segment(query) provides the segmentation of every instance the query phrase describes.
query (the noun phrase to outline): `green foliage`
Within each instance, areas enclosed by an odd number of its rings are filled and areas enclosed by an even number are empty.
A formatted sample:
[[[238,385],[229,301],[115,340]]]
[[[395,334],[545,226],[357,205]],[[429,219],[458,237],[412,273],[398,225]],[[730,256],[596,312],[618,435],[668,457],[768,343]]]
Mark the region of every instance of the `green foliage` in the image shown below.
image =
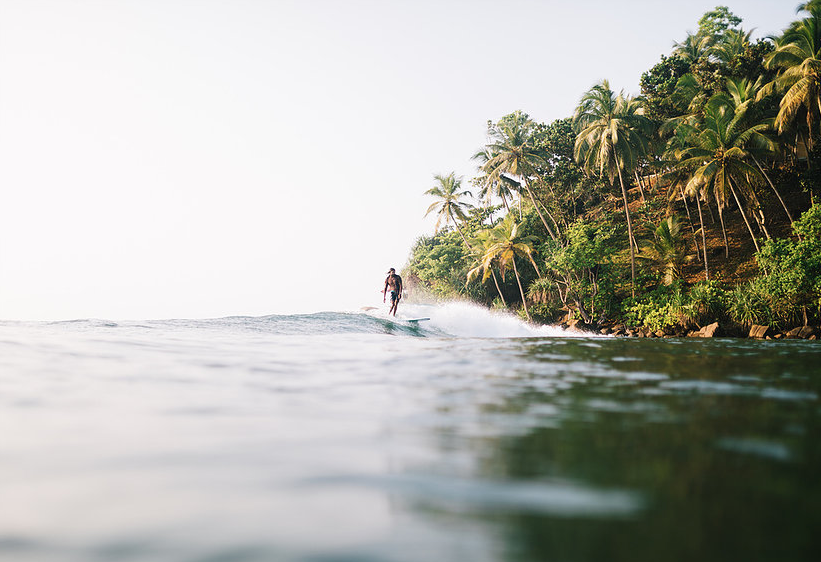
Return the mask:
[[[704,281],[694,285],[687,290],[679,281],[669,286],[662,285],[634,299],[627,299],[622,304],[622,311],[628,324],[638,327],[645,327],[651,330],[668,330],[677,326],[687,327],[699,327],[714,321],[725,319],[728,314],[727,308],[731,298],[722,284],[715,281]]]
[[[679,313],[681,306],[682,298],[680,285],[676,284],[672,286],[662,286],[633,298],[626,299],[622,304],[622,314],[627,324],[636,327],[646,327],[653,331],[669,329],[678,324],[680,319]]]
[[[618,278],[612,265],[612,257],[617,249],[614,243],[616,227],[605,223],[596,224],[583,220],[578,220],[568,226],[565,232],[565,242],[562,246],[552,243],[545,244],[542,249],[548,276],[556,286],[555,295],[563,305],[574,305],[582,317],[588,322],[594,314],[608,314],[612,309],[614,302],[614,288]],[[543,288],[537,285],[535,289],[547,293]],[[554,298],[553,303],[559,305]]]
[[[806,313],[817,318],[821,315],[821,205],[815,205],[807,211],[792,225],[800,240],[769,240],[757,255],[757,260],[763,275],[755,281],[761,285],[748,289],[759,290],[767,305],[767,313],[757,317],[758,323],[766,323],[776,326],[783,326],[795,321]]]
[[[640,84],[642,95],[645,101],[648,117],[658,120],[668,119],[683,114],[687,109],[686,105],[677,104],[673,95],[675,91],[678,80],[690,71],[691,64],[678,54],[673,54],[668,57],[661,55],[661,61],[652,68],[641,75]]]
[[[728,299],[727,291],[722,283],[714,280],[698,282],[690,288],[686,296],[682,301],[678,312],[681,323],[686,326],[702,326],[710,322],[720,319],[726,315]]]
[[[446,230],[417,242],[408,269],[413,279],[442,297],[465,297],[496,306],[522,306],[521,315],[552,322],[566,310],[588,323],[622,314],[631,325],[668,330],[677,324],[687,327],[731,319],[743,324],[755,322],[779,326],[821,314],[821,212],[814,208],[795,224],[798,240],[771,240],[757,254],[761,277],[732,289],[710,280],[687,287],[682,280],[688,240],[674,218],[658,222],[675,207],[678,196],[696,198],[699,223],[718,206],[722,234],[738,232],[725,226],[726,208],[739,208],[757,248],[759,240],[751,220],[770,227],[766,235],[780,231],[789,212],[763,216],[783,190],[794,211],[821,194],[821,143],[818,138],[821,83],[817,53],[821,35],[821,3],[813,1],[808,18],[796,22],[780,37],[752,42],[737,16],[721,5],[703,15],[698,29],[641,76],[642,97],[635,98],[612,91],[605,80],[583,95],[574,117],[540,125],[520,110],[488,123],[488,141],[474,156],[481,174],[472,180],[482,208],[471,207],[456,175],[436,176],[437,185],[427,192],[436,198],[428,212],[435,212]],[[631,237],[650,240],[640,255],[655,267],[636,270]],[[642,185],[649,198],[637,206],[632,188],[634,172],[654,179]],[[718,224],[700,232],[699,246],[716,241]],[[721,277],[725,263],[719,263],[704,272]],[[810,148],[806,163],[798,157],[805,145]],[[623,199],[620,205],[611,205],[611,194]],[[669,187],[668,200],[657,191]],[[636,296],[619,303],[629,291]]]
[[[411,251],[411,255],[406,270],[413,276],[429,291],[438,297],[457,297],[466,296],[470,291],[465,286],[464,281],[468,267],[470,256],[458,233],[447,230],[430,237],[423,237],[419,238]]]
[[[756,278],[747,283],[736,286],[728,296],[728,311],[732,320],[744,326],[749,327],[753,324],[772,325],[778,324],[773,316],[766,284],[761,278]]]
[[[699,27],[699,34],[703,36],[718,36],[728,31],[737,29],[743,20],[731,12],[727,6],[716,6],[716,8],[705,13],[698,21]]]
[[[687,258],[687,240],[681,229],[681,224],[677,217],[671,216],[664,220],[655,228],[652,240],[645,242],[642,254],[640,258],[652,264],[662,276],[662,280],[665,285],[670,285],[677,279],[681,278],[681,270]]]

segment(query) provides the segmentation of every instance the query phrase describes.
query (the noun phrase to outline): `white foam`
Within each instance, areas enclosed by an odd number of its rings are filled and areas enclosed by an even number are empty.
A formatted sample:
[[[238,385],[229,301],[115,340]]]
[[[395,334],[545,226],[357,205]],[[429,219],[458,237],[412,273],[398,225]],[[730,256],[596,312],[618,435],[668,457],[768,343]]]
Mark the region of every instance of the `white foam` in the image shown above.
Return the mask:
[[[408,318],[429,317],[430,321],[424,323],[426,328],[429,327],[454,336],[463,337],[571,337],[592,335],[569,330],[565,331],[559,326],[538,326],[529,324],[511,313],[492,310],[466,302],[448,302],[440,304],[415,304],[401,303],[397,318]]]

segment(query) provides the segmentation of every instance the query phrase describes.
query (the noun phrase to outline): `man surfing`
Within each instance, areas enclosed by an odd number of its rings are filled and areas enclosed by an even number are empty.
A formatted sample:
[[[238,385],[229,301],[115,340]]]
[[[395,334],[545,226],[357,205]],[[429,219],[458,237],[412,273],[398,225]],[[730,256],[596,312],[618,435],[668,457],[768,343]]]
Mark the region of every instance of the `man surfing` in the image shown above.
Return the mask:
[[[403,286],[401,277],[395,273],[395,269],[390,267],[383,291],[383,303],[386,302],[386,293],[390,287],[391,303],[388,314],[393,314],[395,316],[399,301],[400,300]]]

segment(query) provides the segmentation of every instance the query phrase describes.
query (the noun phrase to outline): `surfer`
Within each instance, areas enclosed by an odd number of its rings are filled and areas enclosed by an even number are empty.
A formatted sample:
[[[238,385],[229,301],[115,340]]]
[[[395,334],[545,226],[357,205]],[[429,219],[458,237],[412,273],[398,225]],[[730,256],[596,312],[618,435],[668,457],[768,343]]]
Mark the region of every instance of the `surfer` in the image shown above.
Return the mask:
[[[386,293],[390,287],[391,304],[389,310],[389,316],[391,313],[395,316],[399,301],[401,296],[403,285],[401,277],[395,273],[395,268],[390,268],[388,272],[388,276],[385,281],[385,285],[383,291],[383,303],[386,302]]]

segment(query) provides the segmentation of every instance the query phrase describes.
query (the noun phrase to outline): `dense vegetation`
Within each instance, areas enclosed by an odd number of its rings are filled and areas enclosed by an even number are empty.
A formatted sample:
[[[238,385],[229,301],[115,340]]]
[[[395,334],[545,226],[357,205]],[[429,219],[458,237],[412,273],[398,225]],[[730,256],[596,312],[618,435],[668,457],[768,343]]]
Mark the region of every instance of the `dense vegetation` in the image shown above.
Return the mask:
[[[777,327],[821,322],[821,187],[819,172],[821,124],[821,0],[801,5],[796,21],[778,37],[754,41],[728,7],[718,7],[702,16],[696,34],[690,34],[641,77],[641,96],[616,93],[605,80],[584,93],[573,116],[547,124],[536,123],[520,110],[488,123],[486,145],[474,155],[478,175],[467,184],[453,173],[437,176],[427,193],[435,199],[427,211],[438,216],[435,234],[418,239],[404,273],[410,285],[444,298],[467,298],[490,306],[516,308],[524,318],[547,322],[578,321],[590,326],[619,322],[654,330],[692,329],[717,319],[742,326],[759,324]]]

